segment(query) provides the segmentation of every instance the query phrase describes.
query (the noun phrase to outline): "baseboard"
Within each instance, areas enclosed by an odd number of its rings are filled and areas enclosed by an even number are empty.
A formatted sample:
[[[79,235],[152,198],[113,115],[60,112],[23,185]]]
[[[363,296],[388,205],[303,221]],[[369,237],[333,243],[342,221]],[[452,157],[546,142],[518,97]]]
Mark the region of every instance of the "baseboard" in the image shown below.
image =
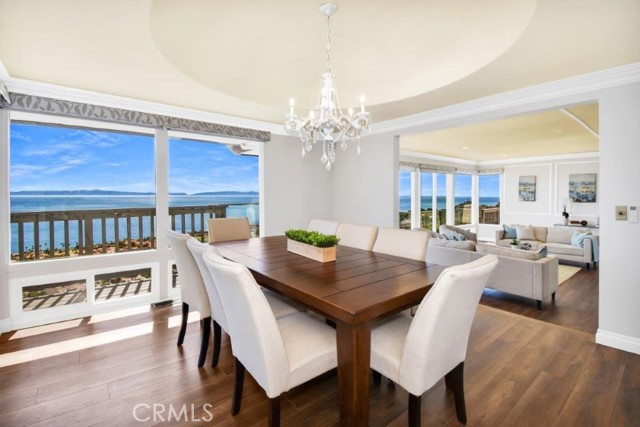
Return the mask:
[[[598,329],[596,336],[596,343],[599,344],[611,347],[640,355],[640,339],[638,338],[623,335]]]
[[[1,319],[0,322],[0,333],[3,333],[8,332],[12,330],[12,324],[9,318],[5,319]]]

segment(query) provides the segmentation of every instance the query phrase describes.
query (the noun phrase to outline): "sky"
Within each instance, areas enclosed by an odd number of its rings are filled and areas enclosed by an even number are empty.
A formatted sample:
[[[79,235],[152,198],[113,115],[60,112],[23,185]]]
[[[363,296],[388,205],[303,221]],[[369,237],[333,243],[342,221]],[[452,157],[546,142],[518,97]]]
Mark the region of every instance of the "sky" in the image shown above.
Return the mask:
[[[11,191],[64,190],[103,190],[141,192],[155,192],[154,136],[129,134],[114,132],[87,130],[31,124],[11,123],[10,163]],[[169,143],[169,191],[192,194],[197,192],[216,191],[258,191],[258,157],[234,155],[225,145],[173,139]]]
[[[479,180],[479,197],[499,197],[500,179],[500,175],[480,175]],[[455,176],[455,197],[471,197],[471,175],[459,174]],[[407,171],[401,171],[399,179],[399,192],[400,196],[410,196],[411,192],[411,172]],[[432,196],[432,173],[421,173],[421,196]],[[439,196],[446,196],[446,179],[444,174],[437,174],[437,191]]]

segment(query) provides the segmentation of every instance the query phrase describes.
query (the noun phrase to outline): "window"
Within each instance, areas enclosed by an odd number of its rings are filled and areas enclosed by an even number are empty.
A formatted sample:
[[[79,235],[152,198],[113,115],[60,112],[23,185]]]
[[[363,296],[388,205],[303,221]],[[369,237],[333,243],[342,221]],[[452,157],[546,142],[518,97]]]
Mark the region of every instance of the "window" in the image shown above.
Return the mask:
[[[402,229],[411,229],[411,197],[412,193],[411,182],[411,176],[412,172],[408,171],[399,171],[399,227]]]
[[[434,174],[436,181],[436,188],[437,192],[436,197],[436,222],[435,231],[438,231],[441,224],[446,224],[446,201],[447,197],[446,182],[446,174]]]
[[[500,174],[493,174],[489,175],[479,175],[479,224],[500,224]]]
[[[420,172],[420,201],[421,211],[420,220],[421,228],[430,230],[433,229],[433,180],[434,174],[429,172]]]
[[[207,241],[207,219],[212,218],[235,217],[247,217],[251,226],[253,236],[259,237],[259,160],[257,155],[237,154],[231,150],[229,145],[212,142],[187,139],[171,138],[169,144],[169,209],[171,228],[179,232],[192,234],[203,241]]]
[[[145,269],[125,271],[98,275],[95,276],[94,293],[95,301],[105,301],[147,294],[151,293],[151,268],[145,268]]]
[[[155,248],[155,185],[154,140],[153,136],[112,131],[24,122],[12,122],[10,126],[10,156],[11,259],[15,262],[149,249]]]
[[[471,224],[472,220],[472,208],[471,204],[472,202],[471,193],[472,179],[471,175],[461,174],[454,174],[454,204],[455,208],[454,225],[462,225]]]
[[[86,302],[86,280],[74,280],[72,281],[61,282],[30,286],[26,286],[22,288],[22,311],[28,311],[39,310],[54,307],[60,307],[72,304],[82,303]]]

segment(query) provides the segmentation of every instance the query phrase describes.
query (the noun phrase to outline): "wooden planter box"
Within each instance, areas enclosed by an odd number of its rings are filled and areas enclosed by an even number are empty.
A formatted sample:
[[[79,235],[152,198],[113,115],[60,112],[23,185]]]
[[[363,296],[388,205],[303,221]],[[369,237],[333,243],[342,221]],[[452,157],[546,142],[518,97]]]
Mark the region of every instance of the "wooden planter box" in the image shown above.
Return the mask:
[[[330,262],[336,260],[336,247],[321,248],[299,242],[287,238],[287,250],[290,252],[315,260],[321,262]]]

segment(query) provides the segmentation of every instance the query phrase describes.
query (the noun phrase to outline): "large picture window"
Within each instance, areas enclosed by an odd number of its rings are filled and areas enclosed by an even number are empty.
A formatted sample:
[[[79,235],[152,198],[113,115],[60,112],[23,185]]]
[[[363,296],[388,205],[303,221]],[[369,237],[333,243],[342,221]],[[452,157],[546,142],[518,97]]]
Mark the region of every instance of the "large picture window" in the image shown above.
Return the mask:
[[[248,153],[237,153],[232,150],[230,145],[198,140],[171,138],[169,142],[169,209],[171,228],[179,232],[192,234],[203,241],[207,241],[207,219],[212,218],[235,217],[247,217],[254,237],[259,237],[259,165],[258,156]]]
[[[150,249],[155,247],[155,185],[154,136],[147,135],[25,122],[12,122],[10,129],[10,170],[11,260],[16,262]]]

